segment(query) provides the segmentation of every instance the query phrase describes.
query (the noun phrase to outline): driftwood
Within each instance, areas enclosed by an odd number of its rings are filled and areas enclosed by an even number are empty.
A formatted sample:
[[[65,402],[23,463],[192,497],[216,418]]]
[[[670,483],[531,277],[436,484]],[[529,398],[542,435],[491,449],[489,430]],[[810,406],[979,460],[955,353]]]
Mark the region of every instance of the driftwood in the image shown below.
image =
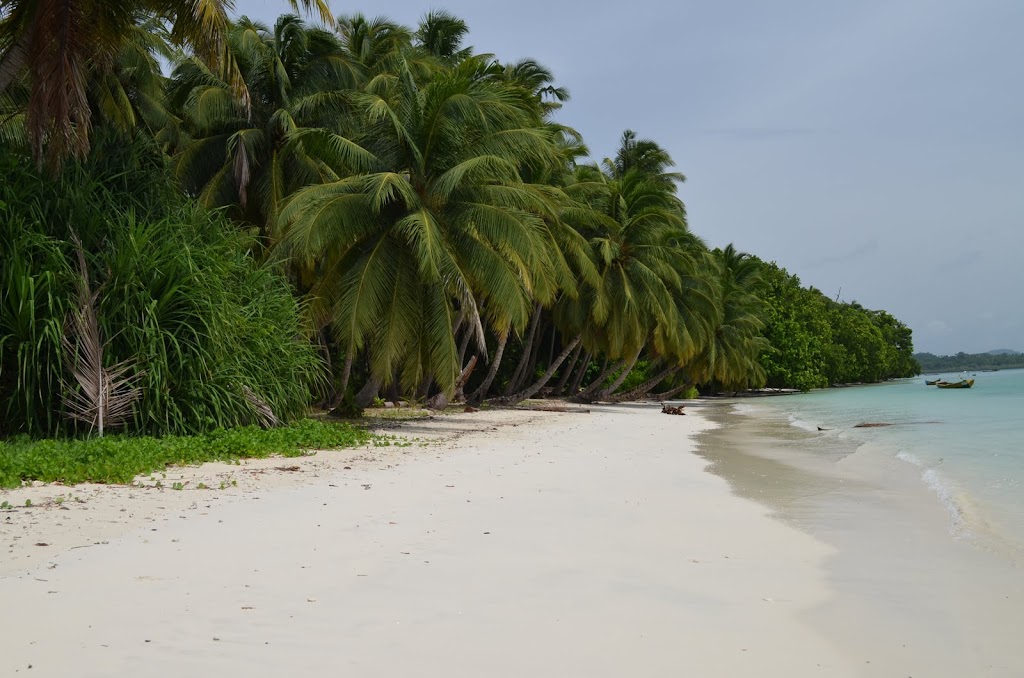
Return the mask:
[[[664,404],[662,406],[662,414],[679,415],[685,415],[684,409],[684,405],[675,406]]]

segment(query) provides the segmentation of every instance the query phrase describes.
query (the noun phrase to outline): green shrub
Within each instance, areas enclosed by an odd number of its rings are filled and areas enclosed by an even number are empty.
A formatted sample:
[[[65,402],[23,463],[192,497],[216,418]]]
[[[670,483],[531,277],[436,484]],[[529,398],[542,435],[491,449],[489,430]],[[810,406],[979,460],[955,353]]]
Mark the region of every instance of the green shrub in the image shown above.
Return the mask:
[[[169,190],[173,179],[142,150],[128,158],[97,153],[90,167],[70,166],[57,181],[38,175],[16,159],[0,157],[5,180],[0,191],[0,325],[0,437],[23,433],[35,436],[76,433],[63,415],[62,394],[73,380],[62,347],[67,316],[76,303],[76,252],[70,240],[72,229],[81,239],[88,264],[106,367],[128,361],[142,391],[125,431],[150,434],[195,433],[258,423],[261,402],[283,423],[304,415],[312,394],[325,383],[321,359],[307,339],[300,306],[282,274],[253,260],[253,241],[233,229],[219,214],[206,211]],[[137,174],[105,168],[104,164],[134,163]]]

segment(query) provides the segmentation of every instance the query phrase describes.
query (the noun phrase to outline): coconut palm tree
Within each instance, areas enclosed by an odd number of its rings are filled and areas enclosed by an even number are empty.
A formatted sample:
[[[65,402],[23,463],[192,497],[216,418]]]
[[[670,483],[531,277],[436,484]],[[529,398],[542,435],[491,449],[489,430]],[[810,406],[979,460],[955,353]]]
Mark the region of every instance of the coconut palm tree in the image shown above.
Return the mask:
[[[0,93],[6,92],[23,72],[27,73],[28,93],[26,121],[30,145],[37,163],[46,163],[54,170],[68,157],[82,158],[89,150],[92,115],[88,95],[88,85],[94,73],[106,73],[113,69],[138,24],[150,18],[169,23],[171,42],[204,58],[232,83],[240,96],[246,100],[244,84],[224,46],[231,0],[124,0],[116,2],[105,0],[0,0]],[[325,0],[288,0],[294,8],[316,9],[324,21],[334,21]]]
[[[348,93],[359,84],[359,72],[348,60],[337,37],[328,30],[308,26],[296,15],[281,15],[272,28],[244,17],[229,27],[226,48],[239,69],[249,95],[248,105],[234,95],[230,82],[197,56],[182,60],[174,70],[169,87],[169,102],[182,121],[173,137],[175,173],[186,188],[208,207],[229,206],[232,217],[257,227],[264,236],[273,236],[274,225],[284,201],[299,187],[337,178],[337,174],[326,164],[310,155],[309,149],[330,142],[330,132],[342,130],[349,114]]]
[[[607,397],[616,390],[645,350],[671,365],[679,365],[693,356],[707,340],[710,328],[718,314],[713,285],[703,260],[706,247],[688,230],[683,203],[676,194],[675,185],[683,176],[669,171],[673,163],[669,155],[652,141],[637,142],[633,132],[626,130],[615,159],[607,159],[599,165],[580,168],[572,193],[592,210],[576,215],[575,223],[590,239],[600,271],[600,283],[583,287],[577,300],[564,300],[556,315],[563,327],[581,332],[585,350],[611,359],[595,380],[579,396],[583,398]],[[601,389],[606,376],[619,373],[609,386]]]
[[[415,35],[415,41],[418,46],[434,57],[449,65],[455,65],[466,59],[472,55],[472,47],[463,47],[463,43],[469,32],[469,28],[465,21],[451,13],[443,10],[432,10],[422,17]]]
[[[535,293],[552,287],[548,281],[556,265],[543,217],[553,217],[555,209],[545,192],[524,182],[519,168],[557,162],[557,148],[551,131],[538,125],[531,92],[511,84],[486,81],[475,77],[482,65],[472,57],[421,86],[406,67],[386,96],[366,91],[353,97],[363,117],[361,131],[352,138],[336,138],[336,145],[361,149],[369,165],[366,172],[351,172],[334,181],[301,189],[281,212],[286,231],[282,249],[300,262],[317,268],[319,279],[314,288],[319,310],[331,320],[349,356],[366,347],[374,383],[388,383],[397,376],[407,389],[432,380],[449,395],[461,370],[453,328],[460,315],[483,344],[482,317],[490,309],[500,309],[510,328],[522,328],[530,316]]]
[[[141,22],[131,26],[118,52],[106,68],[90,68],[86,73],[85,91],[90,120],[98,120],[98,126],[108,127],[121,135],[131,134],[144,129],[147,135],[152,135],[170,122],[171,118],[165,104],[164,79],[160,71],[159,59],[170,61],[177,57],[165,24],[153,17],[142,17]],[[31,152],[28,124],[28,110],[32,92],[30,73],[23,68],[0,94],[0,142],[27,154]]]
[[[692,382],[713,381],[726,388],[743,388],[764,386],[766,374],[758,358],[770,346],[762,334],[766,307],[761,297],[763,285],[758,261],[749,254],[738,252],[731,243],[723,250],[716,250],[713,254],[717,265],[722,315],[712,331],[711,338],[686,366],[687,377]]]

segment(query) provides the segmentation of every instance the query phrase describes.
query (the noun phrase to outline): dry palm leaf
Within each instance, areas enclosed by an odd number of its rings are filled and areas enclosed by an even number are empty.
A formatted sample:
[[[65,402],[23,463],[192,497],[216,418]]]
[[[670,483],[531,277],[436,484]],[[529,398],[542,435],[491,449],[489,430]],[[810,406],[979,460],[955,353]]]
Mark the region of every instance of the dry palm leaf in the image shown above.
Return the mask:
[[[64,406],[68,417],[89,424],[101,437],[106,429],[123,426],[131,417],[134,404],[142,394],[136,383],[143,373],[134,371],[132,361],[125,361],[110,367],[104,367],[105,344],[101,340],[96,308],[99,291],[92,291],[83,249],[77,236],[71,235],[76,248],[79,268],[77,308],[68,313],[63,340],[65,358],[72,371],[76,384],[65,384]]]

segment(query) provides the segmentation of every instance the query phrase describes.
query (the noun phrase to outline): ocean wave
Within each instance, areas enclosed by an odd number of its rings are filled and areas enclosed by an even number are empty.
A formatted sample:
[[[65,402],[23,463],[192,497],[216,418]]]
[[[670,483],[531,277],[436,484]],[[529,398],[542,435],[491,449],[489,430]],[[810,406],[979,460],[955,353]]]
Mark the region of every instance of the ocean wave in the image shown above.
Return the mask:
[[[902,450],[895,455],[897,459],[922,469],[921,478],[924,483],[936,496],[951,517],[951,532],[957,537],[966,535],[965,514],[957,500],[954,492],[947,481],[934,467],[941,464],[941,460],[934,464],[926,466],[925,462],[915,455],[909,452]]]
[[[813,432],[818,432],[818,426],[807,422],[800,419],[791,413],[788,417],[790,425],[803,430]]]
[[[896,458],[911,464],[918,467],[923,467],[924,465],[921,459],[914,455],[905,451],[901,451],[896,454]]]
[[[940,473],[932,468],[927,468],[922,473],[922,479],[925,483],[936,495],[951,517],[951,532],[957,536],[963,536],[965,532],[965,518],[963,512],[957,502],[954,493]]]
[[[753,415],[763,410],[756,406],[743,403],[734,403],[732,406],[734,413],[744,415]]]

